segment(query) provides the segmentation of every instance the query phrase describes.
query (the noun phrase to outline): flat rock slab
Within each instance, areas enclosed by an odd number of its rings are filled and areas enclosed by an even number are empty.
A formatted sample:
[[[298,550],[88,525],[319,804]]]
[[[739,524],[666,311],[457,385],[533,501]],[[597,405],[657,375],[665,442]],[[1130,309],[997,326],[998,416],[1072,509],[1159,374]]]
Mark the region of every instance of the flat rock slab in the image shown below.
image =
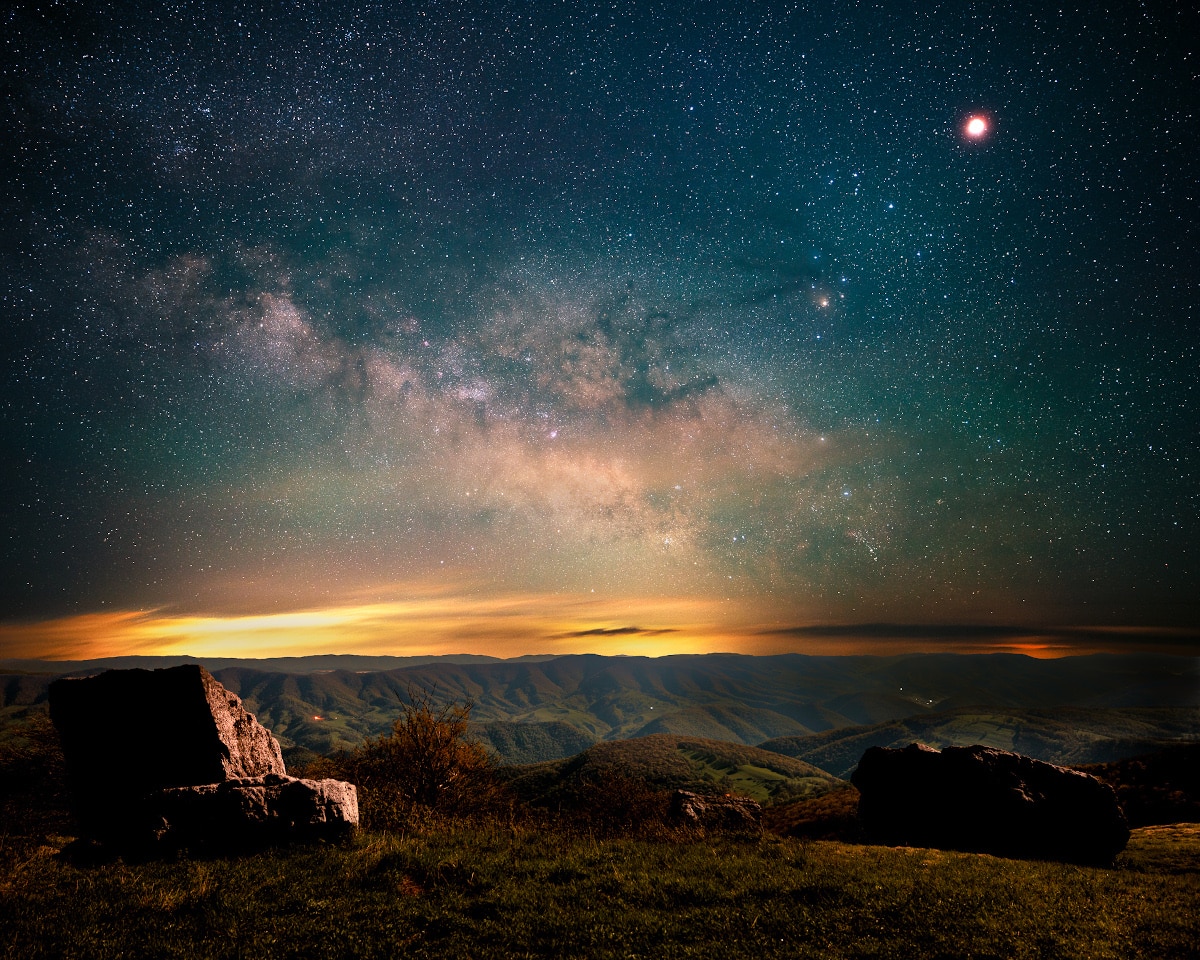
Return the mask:
[[[851,779],[860,792],[859,815],[869,839],[876,843],[974,851],[1007,856],[1101,864],[1110,863],[1128,841],[1129,829],[1112,788],[1088,774],[984,746],[948,747],[940,751],[915,743],[904,749],[874,747],[866,751]]]
[[[164,787],[191,786],[286,773],[278,741],[243,707],[242,702],[199,665],[186,665],[162,670],[113,670],[89,678],[62,678],[51,683],[48,692],[51,717],[60,735],[76,810],[84,835],[97,840],[120,835],[140,818],[135,809],[141,798]]]
[[[356,786],[343,781],[301,779],[273,774],[261,777],[243,778],[205,785],[165,788],[150,795],[145,806],[147,832],[142,842],[170,848],[235,848],[300,839],[340,840],[354,831],[359,819]]]

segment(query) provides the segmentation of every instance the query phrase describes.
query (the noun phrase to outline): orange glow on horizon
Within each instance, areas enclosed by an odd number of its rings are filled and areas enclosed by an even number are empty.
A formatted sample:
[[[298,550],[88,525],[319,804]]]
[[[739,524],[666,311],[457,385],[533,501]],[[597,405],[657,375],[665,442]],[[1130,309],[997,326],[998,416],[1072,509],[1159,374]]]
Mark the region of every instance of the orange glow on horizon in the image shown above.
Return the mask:
[[[720,602],[693,599],[601,600],[579,596],[516,595],[483,599],[431,596],[410,600],[352,604],[286,612],[233,615],[178,614],[155,610],[96,613],[21,624],[0,624],[0,657],[64,660],[90,659],[127,655],[176,655],[251,658],[344,653],[405,656],[476,653],[507,658],[532,653],[582,653],[657,655],[733,649],[740,631],[728,629]]]
[[[1043,659],[1102,652],[1149,651],[1191,653],[1196,645],[1195,631],[1118,627],[1066,627],[975,636],[967,626],[960,637],[932,627],[929,637],[910,630],[892,633],[877,626],[795,625],[801,618],[776,610],[770,623],[748,615],[749,605],[699,598],[605,598],[574,594],[515,594],[472,598],[432,588],[406,600],[377,600],[274,613],[206,614],[145,610],[102,612],[25,623],[0,623],[0,657],[57,660],[81,660],[133,655],[247,658],[341,654],[409,656],[477,654],[508,658],[531,654],[582,654],[654,656],[724,652],[752,654],[879,655],[926,652],[963,653],[1015,653]],[[773,612],[755,608],[760,618]]]

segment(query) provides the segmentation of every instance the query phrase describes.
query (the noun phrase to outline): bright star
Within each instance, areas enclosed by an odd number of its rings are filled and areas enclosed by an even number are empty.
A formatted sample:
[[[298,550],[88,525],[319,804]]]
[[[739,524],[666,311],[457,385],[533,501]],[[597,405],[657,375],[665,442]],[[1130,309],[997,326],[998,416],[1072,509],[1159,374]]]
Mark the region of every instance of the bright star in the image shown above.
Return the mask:
[[[989,131],[989,125],[987,119],[982,116],[976,115],[969,118],[964,128],[967,136],[973,139],[980,139]]]

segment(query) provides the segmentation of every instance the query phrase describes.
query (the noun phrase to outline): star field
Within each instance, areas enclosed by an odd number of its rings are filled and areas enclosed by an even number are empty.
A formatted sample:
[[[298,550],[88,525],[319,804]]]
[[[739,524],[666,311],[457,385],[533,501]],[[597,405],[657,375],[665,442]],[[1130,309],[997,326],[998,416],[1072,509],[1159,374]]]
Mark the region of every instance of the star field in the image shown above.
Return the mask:
[[[816,624],[983,624],[1195,631],[1199,590],[1196,82],[1195,16],[1170,4],[1042,5],[519,3],[58,3],[14,6],[3,15],[4,144],[0,149],[4,482],[3,650],[66,656],[86,623],[98,648],[198,651],[211,639],[177,623],[322,611],[377,623],[378,633],[319,642],[401,652],[427,642],[509,655],[612,636],[622,650],[760,649],[763,637]],[[107,626],[133,619],[146,630],[104,647]]]

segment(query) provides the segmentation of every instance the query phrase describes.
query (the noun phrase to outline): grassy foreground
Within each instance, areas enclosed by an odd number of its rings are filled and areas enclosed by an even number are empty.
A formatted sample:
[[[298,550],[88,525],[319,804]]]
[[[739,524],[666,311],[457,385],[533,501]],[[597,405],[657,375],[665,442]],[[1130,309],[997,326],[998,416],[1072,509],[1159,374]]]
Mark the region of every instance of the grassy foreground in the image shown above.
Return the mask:
[[[5,861],[0,880],[0,955],[7,957],[119,958],[564,957],[725,957],[1066,958],[1194,957],[1200,938],[1200,826],[1177,825],[1138,831],[1114,870],[1003,860],[988,856],[786,840],[598,840],[560,834],[446,827],[417,837],[364,833],[351,845],[302,847],[242,857],[136,864],[76,865],[46,845]]]

